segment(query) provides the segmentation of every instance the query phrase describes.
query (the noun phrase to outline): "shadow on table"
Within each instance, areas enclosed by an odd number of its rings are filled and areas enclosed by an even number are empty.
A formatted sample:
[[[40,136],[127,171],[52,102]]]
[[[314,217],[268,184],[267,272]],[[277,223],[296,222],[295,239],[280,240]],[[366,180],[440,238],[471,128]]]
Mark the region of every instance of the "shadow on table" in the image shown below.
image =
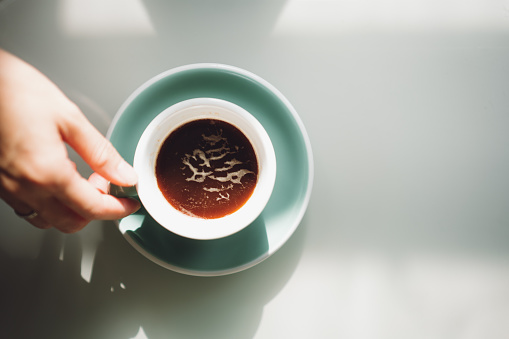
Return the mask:
[[[293,273],[301,254],[306,232],[306,219],[281,251],[255,267],[229,276],[210,278],[191,277],[166,270],[149,261],[133,249],[110,223],[104,224],[104,237],[95,254],[93,271],[89,282],[81,276],[83,244],[80,234],[64,236],[55,231],[45,231],[42,250],[36,259],[15,259],[0,249],[0,338],[133,338],[142,331],[149,338],[252,338],[259,325],[265,304],[278,294]],[[156,32],[153,36],[135,35],[76,35],[61,25],[76,23],[65,16],[71,2],[54,0],[43,2],[32,0],[9,1],[0,22],[2,46],[38,67],[72,95],[74,87],[85,93],[84,99],[91,98],[89,107],[79,101],[88,117],[96,111],[113,112],[135,85],[168,68],[201,60],[218,60],[248,66],[254,45],[265,42],[285,4],[285,0],[255,2],[241,6],[229,1],[222,2],[224,6],[202,2],[165,2],[143,1]],[[94,18],[96,13],[83,2],[88,9],[87,13]],[[95,20],[89,20],[89,28],[94,31]],[[93,121],[96,126],[104,121]],[[91,76],[91,70],[100,77]]]
[[[273,256],[257,266],[242,272],[227,276],[206,278],[183,275],[162,268],[146,259],[132,248],[111,224],[105,223],[103,230],[104,238],[96,252],[90,284],[81,275],[82,246],[79,234],[67,236],[48,230],[39,257],[34,260],[14,259],[0,252],[0,265],[2,272],[0,279],[0,297],[4,314],[0,318],[0,337],[11,338],[132,338],[142,333],[148,338],[253,338],[262,318],[264,305],[277,295],[293,273],[302,251],[306,230],[305,220],[286,245]],[[63,257],[60,251],[65,242]]]

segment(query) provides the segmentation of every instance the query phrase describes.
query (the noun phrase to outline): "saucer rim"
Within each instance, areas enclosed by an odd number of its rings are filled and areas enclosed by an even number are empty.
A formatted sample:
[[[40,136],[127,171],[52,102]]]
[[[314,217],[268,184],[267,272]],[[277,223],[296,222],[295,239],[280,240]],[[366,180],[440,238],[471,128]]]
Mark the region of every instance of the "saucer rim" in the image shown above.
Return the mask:
[[[116,125],[128,106],[144,91],[152,85],[165,78],[182,72],[200,69],[216,69],[235,73],[257,82],[266,88],[277,97],[290,112],[298,127],[305,146],[308,162],[308,168],[307,189],[302,201],[300,209],[292,225],[289,225],[286,232],[276,244],[269,243],[267,252],[247,263],[226,269],[222,270],[204,270],[188,269],[178,266],[173,265],[153,255],[139,244],[128,234],[129,232],[120,230],[119,225],[119,220],[114,221],[126,240],[140,253],[153,262],[167,269],[180,273],[195,276],[221,276],[236,273],[245,270],[258,264],[268,258],[280,249],[289,239],[293,235],[300,224],[307,210],[311,196],[314,180],[314,162],[313,153],[309,136],[302,120],[293,106],[287,98],[274,86],[266,80],[251,72],[235,66],[217,63],[194,63],[173,68],[158,74],[154,76],[145,82],[129,95],[120,107],[113,118],[106,134],[107,139],[110,140]]]

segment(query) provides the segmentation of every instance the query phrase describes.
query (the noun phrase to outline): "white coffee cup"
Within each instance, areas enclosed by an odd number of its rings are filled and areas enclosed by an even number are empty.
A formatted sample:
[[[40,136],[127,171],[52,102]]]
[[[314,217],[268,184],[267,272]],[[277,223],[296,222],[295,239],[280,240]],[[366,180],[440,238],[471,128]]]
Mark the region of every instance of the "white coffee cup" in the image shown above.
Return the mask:
[[[273,146],[267,133],[259,121],[252,115],[240,106],[224,100],[213,98],[196,98],[180,102],[164,110],[152,120],[143,133],[138,143],[135,153],[133,166],[138,175],[137,194],[148,213],[162,226],[174,233],[187,238],[203,240],[222,238],[238,232],[253,222],[262,212],[269,200],[275,183],[276,173],[276,159]],[[166,199],[158,186],[155,168],[160,148],[168,136],[178,128],[192,121],[202,119],[213,119],[225,121],[240,130],[247,138],[253,147],[258,163],[258,177],[253,193],[244,205],[234,212],[223,217],[212,219],[206,219],[188,215],[173,207]]]

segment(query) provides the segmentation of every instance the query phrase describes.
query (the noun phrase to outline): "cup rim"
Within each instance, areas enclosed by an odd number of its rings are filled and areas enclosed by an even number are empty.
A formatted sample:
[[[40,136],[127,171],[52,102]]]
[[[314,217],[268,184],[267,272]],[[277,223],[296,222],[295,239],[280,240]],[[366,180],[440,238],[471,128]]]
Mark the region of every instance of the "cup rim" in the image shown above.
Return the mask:
[[[141,137],[136,148],[133,165],[139,176],[139,181],[137,185],[138,196],[149,214],[162,226],[168,230],[183,237],[200,240],[210,240],[226,237],[239,231],[251,224],[261,213],[267,204],[274,187],[276,176],[276,161],[275,152],[269,136],[259,121],[243,108],[231,102],[215,98],[193,98],[175,104],[165,109],[154,118],[146,128]],[[215,219],[206,219],[189,216],[179,211],[169,204],[158,188],[155,176],[155,159],[162,144],[171,133],[179,127],[189,122],[206,118],[221,120],[231,124],[240,130],[248,139],[254,148],[259,168],[258,178],[253,193],[246,203],[236,211],[223,217]],[[208,108],[209,113],[205,113],[204,108]],[[172,127],[166,129],[165,124]],[[215,112],[209,109],[216,108]]]

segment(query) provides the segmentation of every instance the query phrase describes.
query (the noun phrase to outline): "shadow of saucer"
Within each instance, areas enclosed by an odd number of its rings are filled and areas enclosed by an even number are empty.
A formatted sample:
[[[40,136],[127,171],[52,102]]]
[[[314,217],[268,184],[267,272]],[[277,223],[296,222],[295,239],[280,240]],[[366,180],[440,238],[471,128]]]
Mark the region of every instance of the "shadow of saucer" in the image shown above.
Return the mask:
[[[141,327],[148,338],[252,338],[256,332],[262,317],[264,307],[285,285],[295,269],[301,254],[305,235],[305,227],[299,228],[286,245],[273,256],[259,265],[241,272],[229,275],[205,278],[186,275],[167,270],[149,261],[132,248],[117,230],[110,227],[104,227],[104,240],[98,249],[92,277],[91,284],[98,291],[113,291],[112,295],[116,296],[111,309],[100,307],[100,318],[113,320],[121,317],[121,323],[131,327],[133,336]],[[193,248],[193,242],[181,244],[180,240],[172,251],[187,251]],[[206,249],[215,252],[222,242],[220,242]],[[257,226],[247,232],[257,237]],[[239,250],[244,246],[250,246],[245,243],[239,243]],[[99,306],[104,302],[97,299]],[[203,255],[208,251],[201,250]]]

